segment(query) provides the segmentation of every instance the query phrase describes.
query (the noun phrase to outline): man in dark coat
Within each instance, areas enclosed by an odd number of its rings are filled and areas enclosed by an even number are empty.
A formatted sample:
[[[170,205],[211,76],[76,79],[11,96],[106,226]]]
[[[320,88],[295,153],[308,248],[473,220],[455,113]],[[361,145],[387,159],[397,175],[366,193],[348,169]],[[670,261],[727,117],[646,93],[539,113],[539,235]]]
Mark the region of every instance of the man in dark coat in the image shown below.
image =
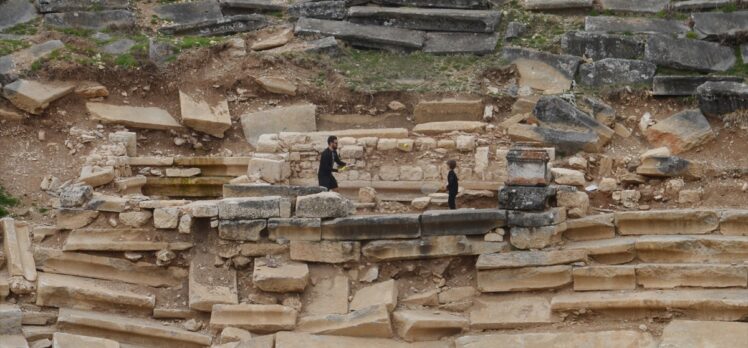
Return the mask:
[[[322,152],[318,174],[319,185],[327,188],[331,191],[334,191],[339,187],[336,180],[332,173],[341,170],[345,170],[346,163],[340,160],[337,151],[338,145],[337,136],[330,136],[327,141],[328,147]],[[337,163],[338,169],[334,168],[334,163]]]
[[[454,170],[455,170],[457,164],[455,160],[448,160],[447,164],[450,170],[449,170],[447,178],[448,203],[449,209],[456,210],[456,198],[458,191],[459,186],[458,183],[458,178]]]

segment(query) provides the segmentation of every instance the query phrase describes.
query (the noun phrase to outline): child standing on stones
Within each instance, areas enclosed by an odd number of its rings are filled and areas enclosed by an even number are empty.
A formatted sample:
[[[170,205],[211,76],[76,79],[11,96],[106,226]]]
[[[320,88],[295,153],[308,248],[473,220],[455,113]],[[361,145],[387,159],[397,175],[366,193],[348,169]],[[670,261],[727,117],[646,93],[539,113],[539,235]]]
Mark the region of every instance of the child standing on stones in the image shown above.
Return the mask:
[[[457,164],[455,160],[452,159],[447,161],[447,165],[450,169],[448,173],[447,180],[448,202],[449,209],[456,210],[456,198],[458,191],[458,178],[454,170],[455,170]]]

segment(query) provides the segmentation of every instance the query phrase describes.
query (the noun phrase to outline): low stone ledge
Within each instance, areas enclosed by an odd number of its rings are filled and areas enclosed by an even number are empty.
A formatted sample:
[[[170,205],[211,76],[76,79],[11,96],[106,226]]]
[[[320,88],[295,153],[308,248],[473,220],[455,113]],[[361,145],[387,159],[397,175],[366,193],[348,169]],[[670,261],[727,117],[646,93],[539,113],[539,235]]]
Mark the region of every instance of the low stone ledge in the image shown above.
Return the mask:
[[[358,216],[335,219],[322,224],[322,240],[366,240],[416,238],[420,237],[420,216],[417,214],[402,214],[400,215]]]
[[[495,229],[506,225],[507,217],[507,212],[504,210],[490,209],[462,209],[458,210],[432,210],[424,212],[420,217],[421,229],[422,236],[450,235],[480,235],[488,233]]]

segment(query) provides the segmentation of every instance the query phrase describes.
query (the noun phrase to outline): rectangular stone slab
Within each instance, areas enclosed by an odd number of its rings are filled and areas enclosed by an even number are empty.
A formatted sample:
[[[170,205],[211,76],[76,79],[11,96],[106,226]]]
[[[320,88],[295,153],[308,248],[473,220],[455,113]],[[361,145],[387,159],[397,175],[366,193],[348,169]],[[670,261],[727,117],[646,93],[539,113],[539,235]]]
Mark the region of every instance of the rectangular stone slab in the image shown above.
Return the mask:
[[[726,13],[720,12],[697,12],[693,14],[694,27],[694,31],[699,34],[713,40],[720,39],[728,39],[740,37],[748,33],[748,14],[745,10]]]
[[[618,264],[627,263],[633,260],[637,256],[636,248],[637,238],[629,237],[617,237],[617,238],[568,243],[565,245],[565,249],[578,249],[585,250],[591,258],[600,263],[609,264]]]
[[[475,266],[479,270],[485,270],[507,268],[516,268],[538,266],[548,266],[562,264],[568,264],[587,260],[587,250],[559,250],[557,251],[518,251],[490,254],[483,254],[479,256]]]
[[[379,240],[367,243],[362,249],[362,252],[365,257],[373,261],[386,261],[431,258],[464,255],[472,254],[471,245],[465,236],[438,236],[436,237],[426,237],[422,239],[402,241],[404,240]]]
[[[131,229],[115,229],[95,230],[97,229],[85,230],[73,230],[68,236],[63,246],[63,251],[155,251],[163,249],[178,250],[185,250],[192,247],[192,243],[188,242],[180,241],[172,235],[147,230]]]
[[[290,242],[290,256],[292,260],[301,261],[323,263],[333,263],[358,262],[361,254],[360,242],[342,241],[307,241],[295,240]]]
[[[322,240],[366,240],[418,238],[420,234],[419,214],[402,214],[400,215],[364,216],[357,216],[342,218],[338,218],[322,223]]]
[[[421,235],[426,236],[449,235],[480,235],[488,233],[495,229],[506,225],[506,211],[495,209],[462,209],[458,210],[432,210],[422,213],[420,218],[421,228]]]
[[[708,81],[713,81],[742,82],[745,80],[741,77],[733,76],[663,76],[659,75],[654,77],[652,91],[653,95],[660,96],[686,96],[695,95],[697,87]]]
[[[593,4],[593,0],[525,0],[523,3],[524,8],[528,10],[560,10],[564,9],[585,8],[591,7]]]
[[[348,20],[355,23],[370,25],[384,25],[417,30],[434,31],[443,31],[491,33],[495,32],[501,18],[501,12],[488,10],[468,10],[440,9],[396,7],[353,6],[348,9]]]
[[[742,287],[744,288],[748,286],[748,268],[744,267],[724,264],[638,264],[636,267],[636,276],[638,284],[646,288],[655,288],[666,289],[680,287],[696,287],[709,288]]]
[[[670,2],[670,0],[642,0],[638,1],[622,0],[601,0],[602,9],[609,11],[629,12],[648,13],[657,13],[667,9]]]
[[[748,211],[744,210],[726,210],[721,212],[720,213],[720,233],[723,235],[748,236]]]
[[[45,0],[38,0],[36,3],[40,13],[61,12],[86,11],[95,8],[99,10],[129,9],[129,0]]]
[[[615,237],[614,214],[601,214],[578,219],[571,219],[566,221],[567,229],[564,233],[564,238],[574,241],[580,241],[606,239]]]
[[[622,266],[607,266],[575,267],[573,270],[574,291],[605,290],[632,290],[636,288],[636,279],[635,266],[624,265]]]
[[[385,5],[433,8],[446,8],[469,9],[481,9],[487,7],[487,2],[483,0],[374,0],[373,3]]]
[[[222,139],[225,131],[231,128],[231,116],[229,112],[228,102],[222,97],[212,97],[212,103],[197,92],[186,93],[180,89],[179,92],[182,123],[188,127],[211,135]]]
[[[414,114],[415,122],[419,124],[433,122],[464,121],[482,121],[483,109],[483,102],[479,99],[464,99],[446,98],[438,100],[424,100],[419,102],[415,107],[413,112]]]
[[[30,235],[27,223],[23,222],[16,223],[14,219],[10,218],[4,218],[0,220],[0,226],[3,232],[3,248],[7,262],[7,268],[10,276],[21,276],[31,282],[36,281],[37,277],[35,262],[31,248],[32,244],[29,235]]]
[[[50,26],[60,28],[81,28],[95,30],[100,30],[118,28],[126,28],[133,27],[136,21],[136,17],[133,12],[125,10],[104,10],[100,11],[82,11],[55,13],[49,13],[44,15],[44,23]]]
[[[393,336],[393,332],[389,312],[386,306],[382,305],[372,306],[344,314],[335,314],[308,316],[300,319],[297,330],[303,332],[318,334],[361,337],[374,337],[389,338]]]
[[[500,37],[499,33],[470,33],[448,32],[427,32],[425,38],[423,52],[435,54],[466,54],[485,55],[494,52]]]
[[[40,114],[48,107],[50,103],[65,96],[74,90],[75,84],[67,82],[48,82],[46,83],[28,80],[18,80],[3,87],[3,96],[20,109],[35,115]]]
[[[241,116],[241,123],[245,137],[250,144],[256,147],[261,134],[276,134],[282,132],[313,132],[317,130],[316,119],[316,106],[309,103],[300,104],[253,112],[246,113]]]
[[[497,348],[497,342],[501,342],[501,347],[524,348],[550,347],[559,348],[596,347],[607,347],[652,348],[656,346],[656,340],[648,333],[635,330],[611,330],[609,331],[574,332],[555,332],[488,334],[463,336],[455,340],[456,348]]]
[[[236,304],[234,305],[215,305],[212,310],[210,320],[210,328],[220,329],[230,326],[258,332],[273,332],[283,330],[292,330],[296,327],[297,311],[289,307],[278,305]]]
[[[327,191],[326,188],[319,186],[282,185],[248,184],[227,184],[223,186],[223,198],[238,197],[251,197],[274,196],[278,196],[290,198],[295,198],[298,196],[305,196]]]
[[[182,127],[166,110],[154,107],[144,107],[124,106],[99,103],[86,103],[86,106],[93,120],[98,120],[104,123],[118,124],[135,128],[156,129],[166,130],[171,129],[180,129]]]
[[[305,18],[300,18],[295,27],[295,33],[300,34],[312,34],[332,36],[350,43],[355,46],[400,51],[416,50],[422,48],[424,43],[424,32],[406,29],[369,25],[364,25],[340,21],[335,21]]]
[[[689,31],[689,28],[684,21],[653,18],[602,16],[589,16],[585,18],[585,31],[600,32],[631,33],[642,33],[679,34],[683,34]]]
[[[572,280],[571,266],[561,265],[556,266],[534,267],[486,270],[478,271],[477,282],[479,291],[484,292],[508,292],[558,288],[570,284]]]
[[[507,298],[500,296],[481,296],[475,299],[474,304],[469,313],[470,321],[470,329],[475,330],[513,329],[525,326],[531,326],[549,324],[559,320],[552,315],[550,308],[550,302],[547,298],[529,296],[518,298]]]
[[[646,235],[663,234],[667,235],[680,234],[706,234],[716,230],[719,226],[719,216],[716,211],[710,210],[664,210],[660,211],[622,212],[615,213],[615,221],[619,234],[624,235]]]
[[[695,321],[687,320],[672,320],[664,329],[661,338],[661,347],[695,348],[710,347],[737,348],[745,345],[748,340],[748,323],[740,322]]]
[[[720,72],[725,71],[733,67],[736,62],[736,58],[735,53],[731,47],[721,45],[717,43],[690,39],[680,39],[672,38],[662,35],[653,35],[648,38],[645,48],[645,52],[644,59],[661,66],[679,69],[694,70],[704,72]],[[699,53],[707,51],[711,53],[707,56]]]
[[[177,327],[165,325],[158,321],[146,319],[139,319],[107,313],[101,313],[63,308],[59,310],[58,325],[59,330],[63,332],[98,337],[106,337],[124,344],[139,346],[145,346],[171,348],[202,348],[211,344],[211,337],[204,334],[191,332]]]
[[[156,300],[151,288],[112,281],[106,281],[74,276],[46,273],[40,273],[37,289],[36,305],[64,308],[73,308],[91,310],[112,310],[124,312],[151,313]]]
[[[315,218],[281,218],[279,219],[273,218],[268,220],[267,228],[269,233],[269,239],[274,240],[283,239],[291,241],[317,241],[321,240],[321,219]]]
[[[27,48],[20,50],[8,55],[0,57],[0,84],[7,84],[16,80],[21,72],[29,69],[33,63],[39,59],[46,57],[56,50],[65,47],[61,40],[51,40],[43,43],[33,45]],[[26,1],[19,0],[22,4]],[[30,6],[32,10],[33,12],[33,6]]]
[[[276,336],[275,348],[349,348],[353,347],[360,348],[379,348],[383,347],[394,348],[447,348],[451,347],[450,342],[444,341],[437,341],[406,343],[392,339],[376,338],[351,337],[327,335],[315,335],[303,333],[291,332],[278,332]]]

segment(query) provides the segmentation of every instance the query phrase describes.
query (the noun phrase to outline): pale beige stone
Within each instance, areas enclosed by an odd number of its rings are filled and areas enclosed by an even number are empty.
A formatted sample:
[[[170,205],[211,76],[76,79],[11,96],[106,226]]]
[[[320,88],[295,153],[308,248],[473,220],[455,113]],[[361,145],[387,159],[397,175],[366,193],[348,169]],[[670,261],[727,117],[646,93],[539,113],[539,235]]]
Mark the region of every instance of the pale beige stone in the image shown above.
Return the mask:
[[[625,235],[680,234],[704,234],[709,233],[715,230],[719,227],[719,216],[714,210],[695,210],[673,210],[651,211],[621,212],[615,213],[615,221],[619,234]]]
[[[359,289],[354,296],[349,308],[352,310],[357,310],[376,305],[385,305],[390,312],[397,306],[398,292],[396,281],[391,279],[386,281],[378,283]]]
[[[92,251],[156,251],[164,249],[175,250],[185,250],[192,247],[192,243],[188,242],[173,241],[169,238],[155,238],[153,231],[142,229],[78,229],[71,232],[63,245],[63,251],[77,251],[81,250]]]
[[[657,344],[655,339],[648,333],[634,330],[619,330],[617,331],[567,332],[510,333],[462,336],[455,341],[456,348],[497,348],[496,342],[501,342],[502,346],[516,348],[540,348],[544,347],[563,348],[599,347],[632,348],[655,348]]]
[[[748,237],[740,236],[707,235],[699,236],[692,236],[665,235],[661,236],[642,236],[636,240],[636,251],[639,259],[644,262],[655,263],[730,263],[748,261]]]
[[[348,313],[349,283],[348,277],[344,276],[337,276],[330,278],[326,278],[318,281],[311,289],[309,303],[303,308],[306,314],[314,315],[335,314],[344,314]]]
[[[118,342],[109,339],[96,337],[68,334],[60,332],[56,332],[53,336],[53,348],[79,348],[83,347],[90,348],[119,348],[120,346]]]
[[[446,121],[444,122],[431,122],[418,124],[413,128],[413,132],[428,135],[435,135],[457,131],[469,133],[484,133],[486,128],[487,123],[476,121]]]
[[[505,252],[490,254],[483,254],[479,256],[476,265],[476,269],[480,270],[484,270],[506,268],[516,268],[538,266],[547,266],[587,261],[587,252],[584,250],[559,250],[557,251],[521,251]]]
[[[553,176],[554,182],[564,185],[584,186],[586,182],[585,177],[583,172],[571,169],[561,168],[552,168],[551,172]]]
[[[238,304],[238,295],[236,273],[235,269],[213,266],[214,256],[209,254],[202,253],[195,256],[190,263],[189,278],[189,307],[194,310],[200,311],[209,312],[214,305],[219,304]]]
[[[295,96],[297,88],[294,84],[284,78],[278,77],[265,76],[254,79],[258,84],[267,91],[272,93],[279,94],[283,94],[293,96]]]
[[[708,347],[731,348],[736,348],[745,347],[748,340],[748,323],[735,322],[700,321],[680,320],[673,320],[664,329],[662,335],[662,340],[658,348],[704,348]]]
[[[80,277],[47,273],[40,273],[39,279],[37,283],[37,291],[36,304],[40,306],[46,306],[66,308],[73,308],[91,310],[105,310],[114,308],[119,310],[144,313],[150,313],[155,306],[155,295],[146,287],[110,281],[97,280]]]
[[[736,287],[741,287],[745,288],[748,284],[748,268],[744,267],[722,264],[640,264],[636,266],[636,277],[638,284],[645,288],[659,288],[694,287],[713,288]]]
[[[231,128],[231,116],[229,110],[228,103],[225,98],[216,96],[207,97],[200,91],[186,92],[180,89],[179,91],[181,112],[182,121],[184,125],[198,131],[206,133],[219,138],[223,138],[225,131]]]
[[[726,210],[721,212],[720,217],[720,222],[719,226],[721,234],[725,235],[742,236],[748,236],[748,210]]]
[[[24,222],[17,222],[11,218],[0,219],[0,226],[3,233],[3,248],[7,262],[7,268],[10,276],[20,276],[31,282],[36,281],[37,277],[36,266],[31,247],[30,233],[28,224]]]
[[[574,241],[580,241],[606,239],[615,237],[615,226],[613,222],[614,218],[614,214],[600,214],[577,219],[568,219],[566,222],[567,228],[563,235],[567,239]]]
[[[255,42],[252,44],[251,49],[257,51],[265,50],[282,46],[288,43],[294,37],[293,30],[289,28],[290,29],[285,29],[280,32],[269,37]]]
[[[48,106],[51,102],[55,101],[72,92],[75,88],[75,84],[67,82],[41,82],[21,79],[13,82],[3,87],[3,96],[20,109],[35,115],[41,114]]]
[[[636,274],[634,266],[592,266],[590,267],[575,267],[572,272],[574,284],[573,285],[575,291],[606,290],[632,290],[636,288]]]
[[[391,348],[447,348],[451,347],[451,343],[447,341],[434,341],[428,342],[406,343],[397,340],[380,338],[345,337],[343,336],[321,335],[315,335],[303,333],[287,332],[278,332],[276,336],[275,348],[349,348],[353,347],[358,348],[380,348],[384,347]]]
[[[297,329],[298,331],[319,334],[362,337],[375,337],[388,338],[393,336],[392,326],[388,309],[385,305],[378,305],[356,310],[346,314],[334,314],[310,316],[306,317],[300,319]]]
[[[557,321],[553,316],[551,312],[549,300],[545,298],[530,296],[519,298],[509,298],[498,296],[482,296],[475,299],[475,305],[471,308],[469,313],[470,323],[470,328],[474,330],[505,329],[513,329],[521,327],[548,324]]]
[[[469,325],[469,321],[464,317],[445,312],[421,310],[400,310],[393,313],[393,320],[396,324],[398,335],[403,339],[410,342],[417,341],[427,341],[438,340],[443,337],[458,334],[468,329]]]
[[[138,128],[168,130],[169,129],[177,129],[184,128],[165,110],[154,107],[145,107],[123,106],[114,105],[99,103],[86,103],[87,109],[91,116],[91,119],[100,121],[104,123],[118,124],[130,127]]]
[[[638,239],[631,237],[618,237],[618,238],[594,240],[570,243],[565,245],[565,249],[581,250],[585,250],[591,258],[600,263],[607,264],[622,264],[632,261],[637,255],[636,244]]]
[[[269,265],[265,259],[259,258],[255,258],[253,275],[252,275],[255,286],[264,291],[273,292],[303,292],[309,282],[309,269],[306,263],[296,262],[280,262],[279,264]]]
[[[296,327],[297,311],[289,307],[277,305],[237,304],[232,305],[218,304],[212,307],[210,323],[211,328],[220,329],[227,327],[235,327],[251,331],[262,332],[272,332],[284,330],[292,330]]]
[[[478,271],[477,280],[478,290],[482,292],[499,292],[522,291],[541,289],[549,289],[561,287],[572,283],[571,266],[561,265],[557,266],[535,267],[529,267],[510,269],[498,269]]]
[[[74,209],[58,209],[56,216],[56,226],[61,229],[72,230],[78,229],[87,226],[97,219],[100,213],[98,211]]]

